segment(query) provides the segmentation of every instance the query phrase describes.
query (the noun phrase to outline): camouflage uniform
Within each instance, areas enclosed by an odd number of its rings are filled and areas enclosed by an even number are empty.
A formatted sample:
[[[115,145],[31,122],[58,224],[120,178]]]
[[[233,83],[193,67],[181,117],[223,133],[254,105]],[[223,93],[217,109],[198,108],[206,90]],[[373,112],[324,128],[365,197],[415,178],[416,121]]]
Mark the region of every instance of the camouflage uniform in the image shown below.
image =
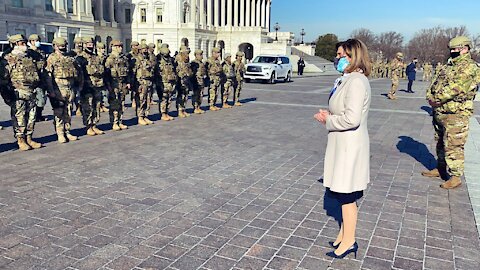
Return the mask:
[[[168,115],[170,106],[171,98],[176,89],[176,85],[178,77],[175,71],[175,67],[171,57],[170,56],[170,51],[167,46],[160,49],[160,58],[157,62],[156,74],[157,84],[157,92],[160,93],[161,98],[160,107],[161,119],[164,121],[169,121],[174,118]]]
[[[96,47],[96,49],[97,55],[105,60],[107,59],[108,55],[107,50],[106,52],[105,44],[101,42],[97,42]],[[105,102],[104,102],[108,97],[108,91],[105,86],[102,91],[102,98],[100,102],[100,111],[102,112],[106,112],[110,111],[105,107]]]
[[[150,59],[154,64],[154,66],[156,66],[157,58],[155,54],[155,47],[156,47],[154,43],[149,43],[148,46],[148,50]],[[157,88],[158,89],[155,84],[156,84],[155,80],[154,79],[154,84],[152,88],[151,99],[151,105],[155,105],[159,104],[153,99],[154,90],[155,92]],[[157,96],[161,97],[160,96],[160,95],[157,91]]]
[[[81,67],[84,81],[83,87],[80,91],[83,122],[87,129],[87,134],[92,136],[103,134],[103,131],[99,130],[96,126],[98,124],[100,117],[100,111],[101,101],[103,98],[102,92],[105,88],[104,78],[105,74],[105,69],[104,65],[105,59],[97,55],[92,51],[87,51],[87,47],[83,47],[85,51],[78,55],[76,59],[77,63]],[[85,38],[84,43],[93,43],[93,38]]]
[[[131,73],[131,78],[135,79],[132,82],[130,94],[130,98],[132,103],[132,108],[136,108],[135,99],[135,94],[137,93],[138,89],[138,82],[137,82],[134,74],[133,73],[135,66],[136,59],[139,53],[138,48],[134,48],[139,45],[139,44],[136,40],[131,43],[132,50],[126,55],[129,60],[130,69]]]
[[[242,91],[245,71],[245,66],[243,62],[243,58],[244,54],[243,52],[237,52],[236,56],[238,57],[234,63],[234,67],[236,76],[236,83],[234,91],[234,105],[237,106],[241,106],[240,99],[241,89]]]
[[[78,139],[76,137],[70,134],[71,126],[71,121],[72,103],[75,98],[74,85],[77,84],[83,86],[82,73],[74,58],[70,56],[57,52],[53,52],[47,59],[47,64],[46,69],[48,73],[49,77],[47,81],[49,85],[49,94],[55,97],[51,97],[50,101],[52,105],[54,116],[54,123],[59,142],[62,143],[66,142],[65,136],[71,141]],[[56,38],[53,42],[54,45],[61,46],[66,46],[66,40],[63,38]]]
[[[430,81],[432,74],[432,68],[433,68],[431,64],[427,62],[427,63],[424,64],[423,69],[423,81]]]
[[[199,114],[205,113],[201,108],[200,109],[203,97],[203,92],[205,85],[206,67],[203,61],[203,50],[195,50],[195,59],[191,63],[192,70],[196,78],[193,81],[193,85],[192,104],[194,108],[194,113]]]
[[[29,150],[32,148],[40,148],[42,144],[32,141],[32,135],[34,131],[36,112],[36,91],[41,82],[40,72],[38,68],[37,64],[31,55],[27,54],[27,45],[15,46],[12,52],[5,56],[5,62],[4,66],[5,70],[2,81],[7,82],[14,91],[16,97],[14,102],[11,107],[12,126],[19,145],[20,150]],[[22,35],[15,35],[9,38],[14,43],[21,41],[26,42]]]
[[[177,65],[176,69],[179,80],[177,91],[177,108],[179,117],[186,117],[190,115],[186,111],[186,104],[188,100],[188,96],[193,88],[192,82],[193,76],[193,72],[190,65],[188,57],[189,52],[186,48],[182,48],[176,58]]]
[[[113,130],[118,130],[127,129],[128,127],[122,123],[123,118],[125,98],[128,93],[131,82],[129,67],[129,62],[127,56],[121,52],[121,46],[123,45],[120,41],[114,40],[112,43],[112,51],[106,60],[105,64],[106,72],[106,84],[108,91],[108,97],[110,121],[113,126]]]
[[[74,42],[73,56],[75,57],[83,53],[83,48],[84,46],[82,37],[75,37]],[[74,103],[75,105],[76,115],[81,116],[82,114],[81,112],[80,95],[79,87],[78,86],[73,88],[75,93]]]
[[[212,56],[207,61],[208,66],[207,68],[210,81],[209,96],[209,100],[210,110],[215,111],[220,109],[215,105],[217,100],[218,92],[221,91],[221,81],[223,74],[222,67],[219,59]],[[212,53],[219,53],[220,49],[216,48],[212,48]]]
[[[391,73],[392,84],[390,92],[388,94],[388,98],[391,99],[396,99],[396,98],[395,94],[398,88],[399,82],[399,78],[401,75],[402,70],[404,69],[404,65],[402,61],[403,57],[403,53],[397,53],[396,58],[392,60],[391,64],[389,65]]]
[[[435,131],[435,138],[437,142],[436,149],[438,159],[437,172],[441,173],[447,171],[452,178],[441,186],[444,188],[453,188],[461,184],[460,178],[464,172],[464,147],[467,140],[469,125],[469,118],[473,115],[474,99],[476,94],[477,86],[480,82],[480,69],[472,59],[469,52],[449,60],[451,64],[442,68],[435,77],[427,92],[427,100],[435,105],[433,109],[433,123]],[[452,49],[463,42],[470,41],[465,37],[458,37],[449,42]],[[428,176],[429,172],[425,172],[421,174]]]
[[[223,108],[231,108],[231,107],[228,103],[228,98],[230,94],[232,91],[231,90],[236,84],[236,76],[234,68],[234,66],[231,61],[231,57],[230,53],[225,55],[225,60],[222,66],[224,76],[225,76],[224,80],[222,98],[223,104]]]
[[[47,87],[45,84],[46,82],[46,73],[45,69],[46,63],[46,56],[45,52],[34,46],[31,46],[28,53],[34,61],[38,69],[40,77],[41,83],[36,89],[37,108],[36,111],[36,121],[43,121],[44,119],[42,115],[43,110],[46,103],[46,95],[45,95]],[[29,36],[29,42],[34,41],[40,41],[39,35],[33,34]]]
[[[154,82],[154,73],[155,63],[151,61],[148,52],[143,53],[139,53],[135,58],[135,65],[133,70],[137,84],[137,93],[135,94],[136,112],[140,125],[151,124],[154,123],[147,118],[149,114],[151,99],[152,90]],[[142,44],[140,48],[143,50],[147,48],[146,44]]]

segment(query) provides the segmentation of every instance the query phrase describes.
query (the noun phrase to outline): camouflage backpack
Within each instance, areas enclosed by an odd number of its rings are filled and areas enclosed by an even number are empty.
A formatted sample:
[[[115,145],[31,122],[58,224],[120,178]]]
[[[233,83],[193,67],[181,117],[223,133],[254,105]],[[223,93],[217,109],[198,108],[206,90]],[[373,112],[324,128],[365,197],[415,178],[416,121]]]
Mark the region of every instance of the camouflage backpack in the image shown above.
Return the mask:
[[[87,59],[88,63],[86,67],[87,73],[90,77],[91,76],[99,78],[103,77],[105,69],[103,64],[102,61],[103,58],[99,56],[93,55],[88,56],[90,57],[84,57]]]
[[[10,78],[13,85],[18,84],[22,85],[33,86],[39,83],[40,79],[38,72],[37,67],[33,60],[31,58],[22,56],[23,57],[16,56],[12,54],[8,54],[6,57],[8,64],[7,68],[10,74]]]
[[[175,74],[174,67],[172,63],[163,59],[160,62],[160,70],[163,81],[169,82],[177,80],[177,75]]]
[[[138,57],[136,60],[137,67],[137,71],[136,75],[137,79],[149,79],[153,77],[154,73],[154,67],[153,62],[149,60],[151,59],[148,57]]]
[[[109,63],[111,60],[111,64],[109,64],[110,72],[111,72],[111,76],[115,78],[124,77],[128,76],[128,67],[129,63],[127,57],[123,55],[119,55],[117,56],[111,55],[109,58]]]
[[[51,65],[53,69],[53,76],[57,79],[72,79],[77,77],[78,73],[77,69],[75,65],[75,61],[73,57],[65,56],[61,56],[54,54],[52,54],[47,61],[47,65]]]

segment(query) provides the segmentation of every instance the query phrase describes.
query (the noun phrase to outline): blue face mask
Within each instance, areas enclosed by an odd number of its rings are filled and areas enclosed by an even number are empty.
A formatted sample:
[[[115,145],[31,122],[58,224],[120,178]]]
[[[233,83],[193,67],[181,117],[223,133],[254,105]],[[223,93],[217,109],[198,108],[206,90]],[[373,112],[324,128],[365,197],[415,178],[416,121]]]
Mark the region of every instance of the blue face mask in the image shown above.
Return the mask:
[[[339,59],[338,64],[336,69],[341,73],[343,73],[348,65],[350,64],[348,60],[347,61],[346,57],[343,57]]]

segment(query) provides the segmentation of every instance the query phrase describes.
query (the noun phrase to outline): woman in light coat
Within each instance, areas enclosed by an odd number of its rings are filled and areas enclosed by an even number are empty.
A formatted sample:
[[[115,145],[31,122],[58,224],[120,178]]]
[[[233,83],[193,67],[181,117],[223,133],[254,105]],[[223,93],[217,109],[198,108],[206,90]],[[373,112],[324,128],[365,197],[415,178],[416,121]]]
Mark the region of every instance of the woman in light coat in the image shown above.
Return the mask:
[[[341,258],[352,252],[357,253],[358,246],[355,240],[355,232],[357,220],[357,206],[356,201],[362,197],[370,178],[370,164],[369,137],[367,127],[367,121],[371,95],[371,89],[368,79],[371,69],[371,64],[366,46],[359,40],[349,39],[341,45],[338,50],[341,57],[338,64],[337,70],[344,74],[336,83],[330,95],[329,104],[329,111],[321,110],[314,116],[318,121],[324,124],[328,132],[328,140],[325,157],[324,168],[324,185],[332,196],[336,198],[342,206],[342,222],[339,234],[335,242],[330,244],[337,250],[326,254],[332,257]]]

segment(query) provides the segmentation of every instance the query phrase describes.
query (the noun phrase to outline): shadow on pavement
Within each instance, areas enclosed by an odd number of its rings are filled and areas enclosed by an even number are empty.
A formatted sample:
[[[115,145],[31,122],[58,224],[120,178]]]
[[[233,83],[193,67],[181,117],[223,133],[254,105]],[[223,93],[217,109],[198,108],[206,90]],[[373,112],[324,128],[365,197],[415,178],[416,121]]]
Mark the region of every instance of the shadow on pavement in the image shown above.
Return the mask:
[[[402,153],[406,153],[422,164],[426,168],[430,170],[436,167],[436,161],[435,157],[431,154],[426,145],[407,136],[399,136],[400,141],[396,144],[397,149]]]

